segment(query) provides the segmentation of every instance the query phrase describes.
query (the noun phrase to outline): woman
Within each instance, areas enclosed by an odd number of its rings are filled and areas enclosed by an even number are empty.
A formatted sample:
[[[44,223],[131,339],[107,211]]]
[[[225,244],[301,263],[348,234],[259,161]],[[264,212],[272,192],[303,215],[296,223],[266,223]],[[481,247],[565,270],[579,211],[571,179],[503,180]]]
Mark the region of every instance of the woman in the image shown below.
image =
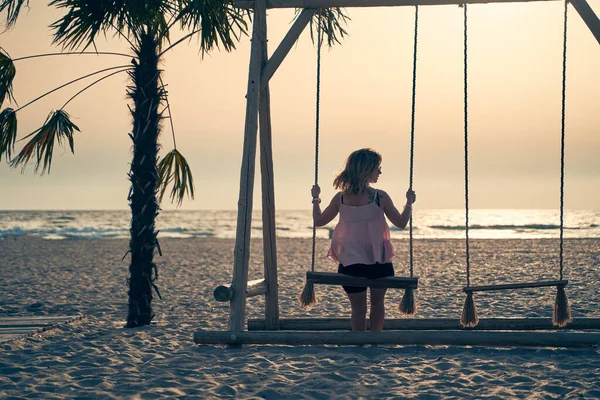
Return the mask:
[[[416,197],[415,192],[409,189],[406,194],[407,201],[402,213],[396,208],[391,198],[382,190],[372,188],[370,184],[377,182],[381,172],[381,155],[372,149],[361,149],[353,152],[348,158],[344,170],[334,179],[333,186],[340,191],[332,199],[329,205],[321,212],[320,187],[316,184],[311,191],[313,198],[313,218],[316,226],[323,226],[333,220],[339,213],[340,217],[333,233],[331,247],[328,253],[328,257],[339,264],[338,273],[371,279],[394,276],[394,270],[391,260],[394,254],[394,250],[390,241],[390,231],[385,218],[399,228],[404,229],[409,221]],[[350,300],[352,310],[351,325],[353,331],[364,331],[366,327],[366,316],[367,306],[366,287],[343,286]],[[385,315],[384,299],[387,288],[370,288],[370,331],[382,331]]]

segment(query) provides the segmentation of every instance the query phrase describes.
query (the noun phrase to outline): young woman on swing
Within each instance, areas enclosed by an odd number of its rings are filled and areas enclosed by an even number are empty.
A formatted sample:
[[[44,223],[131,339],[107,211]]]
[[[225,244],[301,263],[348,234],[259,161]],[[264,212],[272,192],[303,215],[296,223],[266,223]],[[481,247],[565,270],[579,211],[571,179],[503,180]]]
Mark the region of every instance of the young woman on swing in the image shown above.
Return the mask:
[[[389,195],[382,190],[372,188],[370,184],[377,182],[381,172],[382,155],[371,149],[361,149],[353,152],[348,158],[344,170],[334,179],[333,186],[340,191],[332,199],[329,205],[321,212],[320,187],[314,184],[311,191],[313,198],[313,217],[315,226],[324,226],[340,214],[340,218],[333,232],[331,247],[328,253],[330,259],[339,264],[338,273],[371,279],[394,276],[394,270],[391,260],[394,254],[394,250],[390,241],[390,230],[385,218],[400,229],[404,229],[410,218],[413,204],[416,200],[416,193],[410,189],[406,193],[406,204],[402,212],[397,209]],[[352,312],[351,317],[351,326],[354,331],[366,331],[366,318],[367,304],[366,287],[343,286],[350,300]],[[384,299],[387,288],[370,288],[370,331],[382,331],[385,314]]]

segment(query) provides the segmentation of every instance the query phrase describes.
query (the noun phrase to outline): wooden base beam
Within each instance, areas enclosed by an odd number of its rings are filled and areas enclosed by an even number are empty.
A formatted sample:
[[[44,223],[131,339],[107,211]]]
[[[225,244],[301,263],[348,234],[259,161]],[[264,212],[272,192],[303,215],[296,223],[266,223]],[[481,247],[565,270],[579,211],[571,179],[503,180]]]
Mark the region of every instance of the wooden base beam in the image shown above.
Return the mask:
[[[329,331],[314,332],[288,331],[257,331],[253,332],[245,331],[197,331],[194,335],[194,342],[198,344],[231,345],[257,344],[262,345],[360,345],[367,344],[390,345],[442,345],[495,347],[499,346],[552,347],[595,347],[600,345],[600,333],[566,332],[537,332],[534,336],[529,332],[491,332],[469,331],[395,331],[373,332],[351,332]]]
[[[565,329],[578,330],[600,330],[600,318],[576,318],[564,328],[553,327],[552,318],[482,318],[475,328],[462,328],[459,319],[445,318],[417,318],[415,319],[385,319],[384,330],[501,330],[519,330],[523,331],[538,330],[561,330]],[[296,331],[350,330],[350,320],[345,318],[295,318],[291,319],[280,319],[280,330]],[[247,331],[262,331],[266,330],[265,320],[260,319],[249,319]],[[367,330],[370,322],[367,318]]]

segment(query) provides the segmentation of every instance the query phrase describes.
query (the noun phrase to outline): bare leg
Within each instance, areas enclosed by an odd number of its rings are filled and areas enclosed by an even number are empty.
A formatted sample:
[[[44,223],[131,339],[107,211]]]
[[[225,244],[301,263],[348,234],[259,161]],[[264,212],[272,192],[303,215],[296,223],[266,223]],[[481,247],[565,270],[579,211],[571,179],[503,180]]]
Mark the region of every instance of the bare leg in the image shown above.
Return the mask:
[[[378,332],[382,331],[384,322],[385,314],[384,299],[387,288],[370,288],[370,330],[373,331]]]
[[[352,311],[351,316],[351,326],[353,331],[366,331],[366,311],[367,307],[366,296],[366,291],[358,293],[347,293],[351,304]]]

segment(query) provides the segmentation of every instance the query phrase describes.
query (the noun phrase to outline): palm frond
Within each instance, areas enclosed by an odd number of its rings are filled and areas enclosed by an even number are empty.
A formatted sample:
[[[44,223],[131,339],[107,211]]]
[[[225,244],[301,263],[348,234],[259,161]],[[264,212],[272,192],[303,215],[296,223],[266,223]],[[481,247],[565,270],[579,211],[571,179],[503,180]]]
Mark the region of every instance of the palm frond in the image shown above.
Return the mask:
[[[50,25],[54,33],[54,41],[52,42],[69,49],[75,49],[81,46],[85,49],[91,45],[99,33],[105,33],[111,29],[120,29],[126,25],[126,15],[124,11],[126,0],[52,0],[49,5],[58,8],[66,8],[68,10],[64,16]]]
[[[173,1],[157,0],[128,0],[126,11],[128,14],[130,27],[137,27],[146,26],[150,27],[156,32],[157,36],[168,41],[169,35],[169,20],[173,18],[177,15],[177,10]]]
[[[337,43],[341,45],[341,39],[348,35],[347,31],[343,27],[347,24],[350,19],[345,13],[342,8],[327,8],[321,10],[321,17],[319,20],[319,13],[316,12],[311,23],[311,30],[310,28],[312,42],[315,42],[316,32],[319,28],[319,23],[322,30],[322,41],[326,36],[328,46],[331,47]],[[298,14],[301,10],[297,9],[295,14]]]
[[[70,121],[70,117],[68,113],[63,110],[53,110],[49,115],[42,127],[26,137],[34,136],[23,148],[19,153],[11,162],[11,166],[15,167],[21,165],[23,169],[34,155],[36,157],[35,170],[36,174],[41,169],[41,173],[50,172],[53,153],[55,142],[62,146],[62,141],[67,139],[71,152],[74,153],[74,131],[81,131],[78,127]]]
[[[167,19],[176,13],[171,1],[159,0],[51,0],[50,6],[68,9],[67,13],[60,19],[54,22],[51,27],[54,31],[54,42],[68,49],[86,48],[93,44],[95,39],[99,33],[105,34],[113,30],[125,37],[131,36],[136,37],[139,28],[143,26],[150,26],[158,32],[161,37],[168,38]]]
[[[8,98],[9,102],[14,102],[13,91],[12,83],[16,74],[16,70],[12,59],[4,49],[0,48],[0,107],[3,104],[5,99]]]
[[[235,7],[232,0],[178,0],[179,6],[179,13],[178,18],[183,28],[190,29],[199,33],[200,47],[203,54],[215,48],[219,48],[220,43],[226,51],[230,51],[234,49],[237,42],[242,34],[247,35],[247,31],[248,25],[244,18],[244,11]]]
[[[75,83],[92,76],[108,71],[118,69],[122,70],[108,74],[103,77],[98,79],[76,94],[76,96],[90,87],[101,81],[106,78],[118,73],[126,71],[131,67],[128,65],[121,65],[123,66],[118,66],[106,68],[90,73],[72,80],[54,88],[31,100],[22,106],[19,107],[15,112],[19,111],[49,95],[65,87]],[[61,107],[62,110],[66,105],[66,104]],[[70,98],[72,100],[75,96]]]
[[[160,161],[158,166],[159,178],[159,202],[161,202],[168,185],[172,183],[173,186],[170,194],[171,202],[177,201],[177,205],[180,206],[187,192],[189,198],[194,198],[194,185],[191,170],[185,158],[175,149],[170,152]]]
[[[6,22],[5,24],[7,29],[11,28],[15,25],[19,15],[22,6],[24,5],[29,8],[29,0],[1,0],[0,5],[0,13],[6,10],[7,12]]]
[[[0,114],[0,161],[2,160],[2,156],[5,155],[8,161],[11,157],[17,134],[17,125],[16,112],[12,108],[8,108],[1,111]]]

